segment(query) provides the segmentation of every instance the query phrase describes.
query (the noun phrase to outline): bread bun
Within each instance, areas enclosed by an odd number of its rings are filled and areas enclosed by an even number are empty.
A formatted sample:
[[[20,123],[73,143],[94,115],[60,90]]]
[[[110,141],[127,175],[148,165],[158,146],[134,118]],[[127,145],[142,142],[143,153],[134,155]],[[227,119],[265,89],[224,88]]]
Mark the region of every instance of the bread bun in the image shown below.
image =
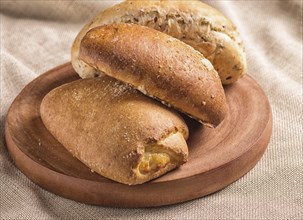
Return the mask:
[[[227,111],[227,106],[224,91],[217,73],[210,62],[200,53],[190,46],[175,38],[150,28],[133,24],[125,24],[121,23],[102,26],[90,30],[83,38],[81,42],[79,58],[89,65],[99,70],[112,77],[132,85],[143,93],[179,110],[205,124],[216,127],[223,120]]]
[[[217,71],[223,84],[229,84],[234,82],[246,72],[246,57],[243,43],[236,28],[232,22],[217,10],[197,0],[191,1],[172,1],[157,0],[153,1],[125,1],[110,8],[101,13],[94,18],[80,31],[73,44],[72,49],[72,64],[77,73],[83,78],[92,77],[99,74],[95,69],[79,60],[79,55],[80,43],[82,39],[89,30],[95,27],[113,23],[132,23],[152,28],[170,35],[190,45],[203,54],[213,65]]]
[[[88,166],[91,170],[115,181],[131,185],[143,183],[159,176],[179,166],[187,161],[188,155],[186,140],[188,136],[188,129],[182,118],[174,111],[151,99],[121,82],[106,76],[93,79],[82,79],[59,87],[53,90],[45,96],[42,102],[40,112],[44,124],[54,137],[75,157]]]

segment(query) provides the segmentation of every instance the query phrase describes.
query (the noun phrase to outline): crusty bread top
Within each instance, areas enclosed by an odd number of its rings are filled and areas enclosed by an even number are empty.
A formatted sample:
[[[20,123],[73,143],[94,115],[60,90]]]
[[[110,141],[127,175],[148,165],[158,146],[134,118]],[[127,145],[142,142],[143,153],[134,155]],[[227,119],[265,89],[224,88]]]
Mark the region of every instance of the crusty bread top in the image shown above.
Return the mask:
[[[44,97],[40,110],[42,120],[46,127],[53,135],[66,148],[77,158],[87,165],[91,170],[116,181],[128,184],[138,184],[157,177],[187,161],[188,151],[186,141],[188,134],[188,128],[179,114],[156,101],[144,95],[127,85],[107,76],[103,76],[92,79],[82,79],[59,87],[53,90]],[[155,165],[147,166],[154,161]]]
[[[107,24],[116,23],[132,23],[152,28],[168,34],[185,42],[192,46],[203,54],[213,64],[219,75],[223,84],[229,84],[236,81],[241,76],[246,73],[246,58],[243,43],[236,28],[230,20],[217,10],[197,0],[191,1],[163,1],[156,0],[152,1],[125,1],[110,8],[99,14],[80,31],[74,42],[72,49],[72,62],[73,66],[80,76],[84,78],[91,77],[98,73],[92,68],[78,59],[80,42],[87,31],[95,27]]]
[[[210,62],[200,53],[190,46],[175,38],[150,28],[133,24],[124,24],[120,23],[103,26],[92,29],[83,37],[80,50],[80,59],[89,65],[115,78],[130,84],[145,94],[160,100],[165,104],[169,105],[185,113],[203,123],[212,126],[216,126],[224,119],[227,109],[224,91],[217,73]]]

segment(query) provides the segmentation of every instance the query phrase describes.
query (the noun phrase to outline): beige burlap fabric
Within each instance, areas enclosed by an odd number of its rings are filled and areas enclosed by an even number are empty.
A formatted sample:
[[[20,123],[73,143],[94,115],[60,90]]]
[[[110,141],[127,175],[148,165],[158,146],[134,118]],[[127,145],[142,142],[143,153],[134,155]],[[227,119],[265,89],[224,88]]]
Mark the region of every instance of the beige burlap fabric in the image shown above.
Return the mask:
[[[23,87],[40,74],[51,68],[70,60],[70,48],[73,40],[77,33],[86,21],[101,10],[116,2],[112,1],[1,1],[1,134],[0,157],[0,219],[157,219],[303,219],[303,165],[302,120],[303,116],[302,91],[302,1],[287,0],[279,1],[213,1],[209,3],[223,12],[235,22],[245,41],[248,61],[249,72],[260,84],[268,96],[272,107],[273,115],[273,133],[268,149],[257,166],[244,177],[219,192],[203,198],[181,204],[166,207],[143,209],[127,209],[107,208],[82,204],[57,196],[42,189],[33,183],[16,168],[9,157],[4,141],[3,130],[6,113],[13,100]]]

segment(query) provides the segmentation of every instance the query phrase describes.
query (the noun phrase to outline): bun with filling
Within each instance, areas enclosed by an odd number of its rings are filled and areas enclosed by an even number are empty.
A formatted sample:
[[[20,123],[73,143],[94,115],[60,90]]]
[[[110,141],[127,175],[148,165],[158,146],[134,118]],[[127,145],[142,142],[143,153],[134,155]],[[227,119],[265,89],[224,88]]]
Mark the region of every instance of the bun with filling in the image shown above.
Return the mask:
[[[48,93],[42,101],[40,110],[43,123],[50,132],[72,155],[80,160],[93,171],[113,180],[130,185],[140,184],[155,178],[185,163],[188,157],[188,150],[186,142],[188,135],[188,129],[185,123],[178,113],[164,106],[160,103],[142,94],[129,86],[110,77],[104,76],[98,78],[78,80],[59,87]]]

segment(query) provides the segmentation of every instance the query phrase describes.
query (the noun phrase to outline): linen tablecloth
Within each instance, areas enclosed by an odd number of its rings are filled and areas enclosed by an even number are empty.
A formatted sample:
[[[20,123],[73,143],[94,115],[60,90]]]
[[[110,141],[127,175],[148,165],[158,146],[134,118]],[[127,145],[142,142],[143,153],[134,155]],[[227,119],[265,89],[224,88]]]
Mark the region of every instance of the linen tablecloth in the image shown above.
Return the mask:
[[[249,73],[261,85],[268,97],[271,104],[273,115],[273,132],[269,146],[261,160],[254,169],[242,178],[217,193],[198,199],[180,204],[165,207],[138,209],[124,209],[100,207],[78,203],[55,195],[41,188],[33,183],[17,169],[10,158],[4,140],[4,124],[7,111],[13,100],[25,85],[44,72],[58,65],[70,61],[70,47],[77,33],[86,22],[100,11],[116,3],[115,1],[1,1],[1,120],[0,171],[0,219],[120,219],[280,219],[303,219],[303,143],[302,120],[303,116],[302,95],[302,1],[269,1],[211,1],[207,2],[227,15],[237,26],[245,42],[246,47]]]

